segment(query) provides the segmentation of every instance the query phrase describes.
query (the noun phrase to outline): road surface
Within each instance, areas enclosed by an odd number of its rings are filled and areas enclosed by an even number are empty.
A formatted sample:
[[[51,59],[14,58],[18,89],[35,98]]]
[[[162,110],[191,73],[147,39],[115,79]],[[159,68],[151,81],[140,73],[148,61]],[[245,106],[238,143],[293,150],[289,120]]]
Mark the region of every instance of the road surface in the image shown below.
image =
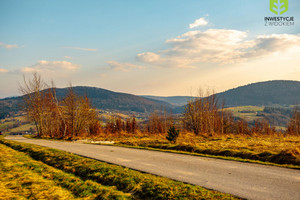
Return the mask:
[[[262,199],[300,200],[300,170],[297,170],[271,166],[238,162],[204,157],[170,153],[111,146],[84,144],[76,142],[65,142],[44,140],[32,139],[27,139],[20,136],[8,136],[7,139],[39,145],[58,149],[99,160],[124,166],[133,169],[157,175],[162,176],[211,189],[226,193],[229,193],[242,198],[259,200]]]

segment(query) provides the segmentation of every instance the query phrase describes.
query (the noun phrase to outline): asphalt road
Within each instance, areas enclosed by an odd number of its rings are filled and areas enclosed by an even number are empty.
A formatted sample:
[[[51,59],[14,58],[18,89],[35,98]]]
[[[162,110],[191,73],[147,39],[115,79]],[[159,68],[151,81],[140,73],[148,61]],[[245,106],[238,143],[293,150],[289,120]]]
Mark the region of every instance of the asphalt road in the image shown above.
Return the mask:
[[[103,161],[120,165],[141,171],[201,186],[218,191],[232,194],[242,198],[253,199],[300,200],[300,170],[289,169],[285,168],[255,164],[202,157],[178,154],[154,151],[133,149],[113,146],[109,146],[88,144],[84,144],[76,142],[65,142],[31,139],[27,139],[20,136],[8,136],[7,139],[34,144],[59,149]]]

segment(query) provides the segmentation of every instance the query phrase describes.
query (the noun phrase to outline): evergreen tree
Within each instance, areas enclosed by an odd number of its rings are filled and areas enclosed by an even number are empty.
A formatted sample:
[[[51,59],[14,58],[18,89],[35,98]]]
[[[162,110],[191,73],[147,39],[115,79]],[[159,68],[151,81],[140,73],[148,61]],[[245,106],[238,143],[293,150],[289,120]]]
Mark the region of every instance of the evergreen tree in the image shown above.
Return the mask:
[[[176,141],[179,135],[179,130],[176,130],[175,126],[171,126],[168,131],[168,134],[166,138],[168,140],[172,143],[176,143]]]

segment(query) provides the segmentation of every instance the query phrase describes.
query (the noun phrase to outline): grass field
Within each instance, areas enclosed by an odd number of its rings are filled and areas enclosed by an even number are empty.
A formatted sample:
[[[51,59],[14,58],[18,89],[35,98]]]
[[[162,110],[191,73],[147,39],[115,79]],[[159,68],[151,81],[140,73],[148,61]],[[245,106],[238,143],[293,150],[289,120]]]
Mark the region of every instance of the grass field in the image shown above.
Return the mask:
[[[200,187],[182,183],[165,178],[143,173],[119,166],[105,163],[91,159],[85,158],[65,152],[35,145],[15,142],[1,139],[0,143],[0,172],[1,180],[0,189],[8,194],[4,199],[72,199],[76,198],[83,199],[238,199],[230,195],[205,189]]]
[[[29,124],[25,124],[15,128],[10,129],[9,132],[13,132],[11,133],[18,132],[23,132],[31,130],[29,129],[33,129],[36,127],[32,124],[28,123]]]
[[[0,124],[0,131],[2,131],[13,126],[15,123],[14,121],[7,121],[9,122],[4,122]]]
[[[159,149],[203,154],[217,156],[239,158],[272,163],[295,168],[300,168],[300,136],[294,136],[272,135],[261,136],[235,135],[224,135],[205,138],[200,136],[196,136],[192,133],[181,133],[178,138],[176,144],[169,143],[166,138],[166,134],[151,135],[143,136],[135,136],[128,134],[115,136],[117,135],[106,135],[101,138],[95,138],[95,140],[108,140],[113,141],[118,145],[127,145],[135,147],[142,147]]]
[[[30,131],[30,129],[35,129],[35,127],[33,123],[29,123],[25,115],[18,115],[18,116],[7,118],[0,120],[0,132],[1,130],[4,134],[15,133],[19,133],[23,132]]]
[[[233,116],[241,118],[247,121],[248,122],[260,119],[264,119],[262,118],[264,117],[256,116],[257,112],[263,111],[264,109],[264,107],[262,106],[238,106],[240,107],[235,107],[225,108],[225,110],[228,110],[232,112]]]

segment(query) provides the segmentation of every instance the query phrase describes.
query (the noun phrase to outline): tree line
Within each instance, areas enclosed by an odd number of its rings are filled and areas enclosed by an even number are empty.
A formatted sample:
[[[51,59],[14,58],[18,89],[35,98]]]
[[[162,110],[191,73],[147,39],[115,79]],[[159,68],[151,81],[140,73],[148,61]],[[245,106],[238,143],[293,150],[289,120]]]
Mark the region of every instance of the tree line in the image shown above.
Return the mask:
[[[208,136],[212,136],[216,134],[242,134],[251,135],[255,134],[264,135],[269,135],[279,133],[295,135],[300,135],[300,113],[297,108],[297,106],[295,106],[292,116],[285,132],[276,130],[275,127],[271,127],[269,122],[265,119],[259,119],[254,121],[254,125],[250,126],[246,120],[242,119],[235,119],[231,111],[225,110],[224,107],[225,102],[219,102],[219,100],[216,96],[213,91],[207,90],[205,97],[202,90],[199,90],[199,94],[197,98],[190,100],[185,107],[185,111],[183,115],[183,120],[184,130],[193,131],[195,135]]]

